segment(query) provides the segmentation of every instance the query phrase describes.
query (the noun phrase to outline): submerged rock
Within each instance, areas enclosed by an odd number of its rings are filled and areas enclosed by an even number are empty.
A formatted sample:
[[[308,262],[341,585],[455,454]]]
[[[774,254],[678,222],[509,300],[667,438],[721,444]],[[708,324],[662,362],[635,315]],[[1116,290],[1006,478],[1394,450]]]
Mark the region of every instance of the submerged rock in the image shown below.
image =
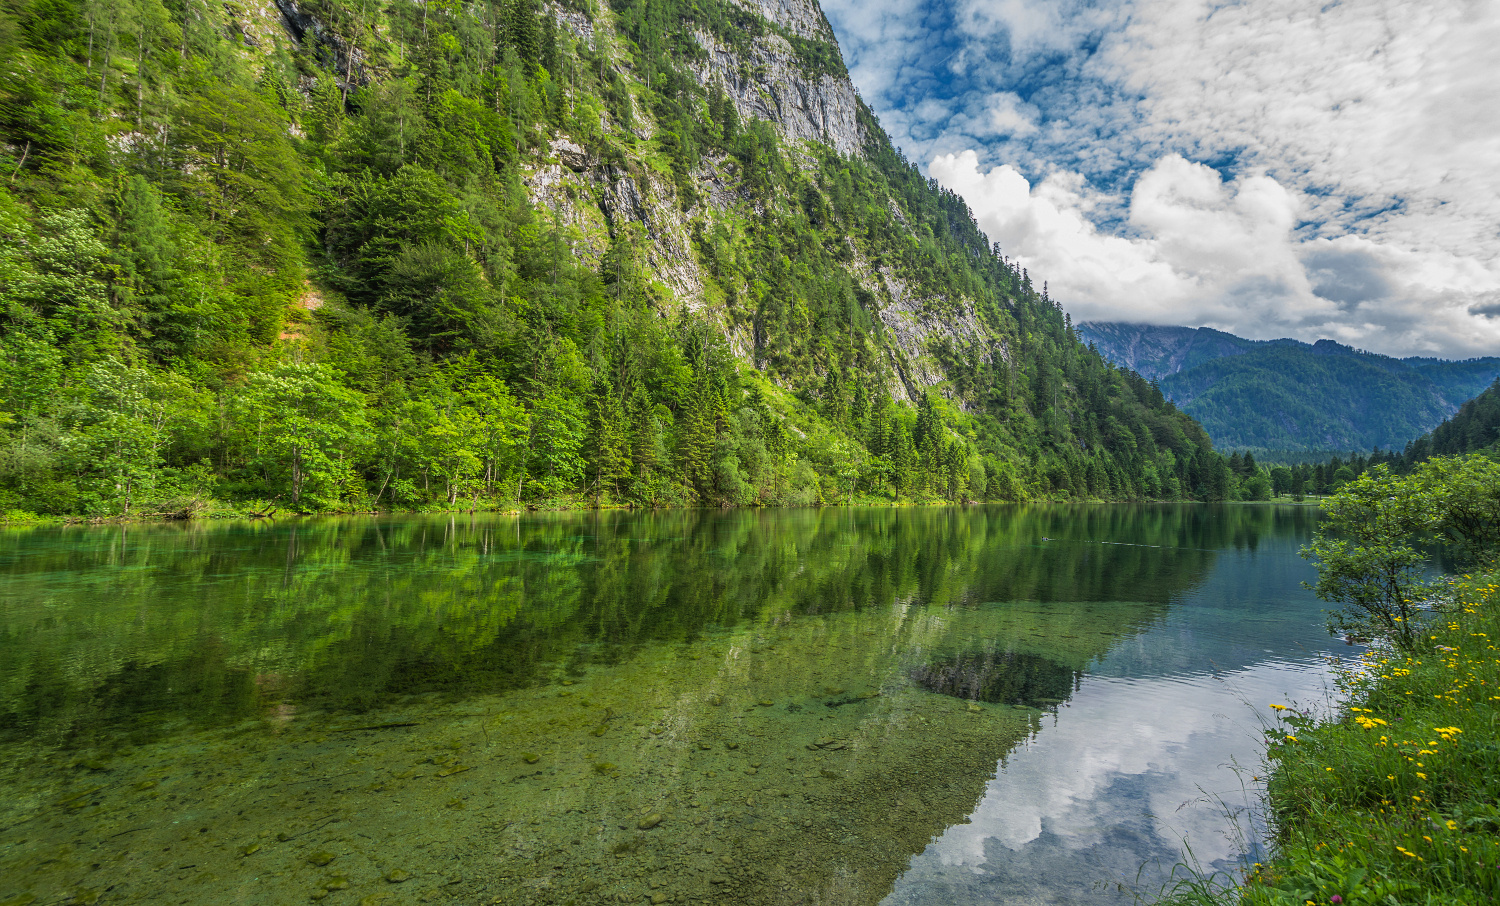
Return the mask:
[[[312,865],[320,867],[325,866],[332,862],[337,857],[333,854],[326,851],[318,851],[311,854],[307,857],[307,861]]]
[[[662,814],[653,813],[640,819],[637,825],[638,829],[643,830],[648,830],[657,827],[663,820]]]
[[[1070,697],[1082,675],[1079,671],[1040,655],[1011,651],[990,651],[963,654],[916,668],[910,672],[914,683],[929,691],[971,701],[1039,707],[1060,703]]]

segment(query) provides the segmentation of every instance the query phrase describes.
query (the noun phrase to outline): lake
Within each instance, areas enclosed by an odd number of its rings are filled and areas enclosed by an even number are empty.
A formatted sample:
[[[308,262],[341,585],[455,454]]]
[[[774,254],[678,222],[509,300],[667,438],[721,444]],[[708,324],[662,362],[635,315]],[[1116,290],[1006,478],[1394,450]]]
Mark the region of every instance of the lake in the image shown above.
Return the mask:
[[[1299,550],[1317,515],[1299,507],[1166,505],[1021,506],[382,517],[0,530],[0,903],[583,903],[1110,904],[1155,891],[1188,853],[1206,868],[1231,868],[1257,849],[1256,772],[1268,702],[1327,702],[1331,657],[1350,651],[1329,638]]]

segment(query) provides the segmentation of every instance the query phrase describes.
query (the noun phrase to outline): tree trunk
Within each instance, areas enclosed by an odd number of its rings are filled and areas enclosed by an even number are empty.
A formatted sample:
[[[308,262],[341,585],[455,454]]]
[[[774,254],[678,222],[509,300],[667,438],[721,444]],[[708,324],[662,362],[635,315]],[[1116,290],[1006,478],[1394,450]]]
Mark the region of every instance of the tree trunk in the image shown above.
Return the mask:
[[[299,505],[303,479],[301,464],[300,447],[293,446],[291,457],[292,483],[292,501],[294,506]]]

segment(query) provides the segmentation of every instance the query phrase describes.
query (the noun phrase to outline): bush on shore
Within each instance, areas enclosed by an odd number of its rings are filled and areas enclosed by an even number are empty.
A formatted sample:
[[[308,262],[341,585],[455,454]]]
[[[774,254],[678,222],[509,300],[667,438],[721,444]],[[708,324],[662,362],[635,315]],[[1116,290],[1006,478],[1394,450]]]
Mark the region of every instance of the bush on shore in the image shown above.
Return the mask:
[[[1319,595],[1345,606],[1331,625],[1344,631],[1355,625],[1369,634],[1374,646],[1360,662],[1337,675],[1344,702],[1334,716],[1318,718],[1276,702],[1267,728],[1266,795],[1274,855],[1239,878],[1189,876],[1163,899],[1174,904],[1240,903],[1249,906],[1461,906],[1500,902],[1500,563],[1496,562],[1494,503],[1500,496],[1500,466],[1477,457],[1441,461],[1413,476],[1368,475],[1330,501],[1330,514],[1307,552],[1319,562]],[[1411,556],[1422,544],[1443,546],[1447,555],[1472,564],[1469,573],[1434,580],[1419,573]]]

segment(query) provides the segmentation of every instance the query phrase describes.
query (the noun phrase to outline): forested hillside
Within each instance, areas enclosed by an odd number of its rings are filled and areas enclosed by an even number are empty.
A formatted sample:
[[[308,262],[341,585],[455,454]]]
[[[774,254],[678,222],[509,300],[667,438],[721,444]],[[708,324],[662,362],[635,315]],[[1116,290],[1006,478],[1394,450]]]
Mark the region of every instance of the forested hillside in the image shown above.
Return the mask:
[[[983,238],[966,206],[904,160],[854,93],[827,23],[812,0],[758,6],[721,0],[477,0],[279,0],[206,4],[190,0],[11,0],[0,14],[0,513],[185,515],[230,507],[317,511],[524,505],[777,505],[874,499],[1225,498],[1240,484],[1200,427],[1137,375],[1110,365],[1082,345],[1063,311]]]
[[[1500,378],[1488,389],[1462,406],[1457,413],[1432,431],[1409,444],[1402,455],[1407,468],[1433,456],[1448,456],[1472,453],[1487,453],[1493,457],[1500,456]]]
[[[1113,323],[1081,323],[1079,333],[1109,360],[1158,381],[1164,394],[1201,423],[1219,447],[1249,449],[1278,459],[1303,458],[1285,455],[1334,450],[1399,449],[1452,414],[1500,375],[1500,358],[1488,357],[1457,361],[1417,357],[1401,359],[1360,351],[1326,339],[1310,345],[1292,340],[1252,341],[1214,330]]]
[[[1500,460],[1500,379],[1489,388],[1462,406],[1457,413],[1430,432],[1407,444],[1402,452],[1376,450],[1368,456],[1356,454],[1345,460],[1337,456],[1324,463],[1302,463],[1295,466],[1273,468],[1270,473],[1275,494],[1331,493],[1376,465],[1383,465],[1398,474],[1405,474],[1434,456],[1459,456],[1472,453],[1480,453]]]

